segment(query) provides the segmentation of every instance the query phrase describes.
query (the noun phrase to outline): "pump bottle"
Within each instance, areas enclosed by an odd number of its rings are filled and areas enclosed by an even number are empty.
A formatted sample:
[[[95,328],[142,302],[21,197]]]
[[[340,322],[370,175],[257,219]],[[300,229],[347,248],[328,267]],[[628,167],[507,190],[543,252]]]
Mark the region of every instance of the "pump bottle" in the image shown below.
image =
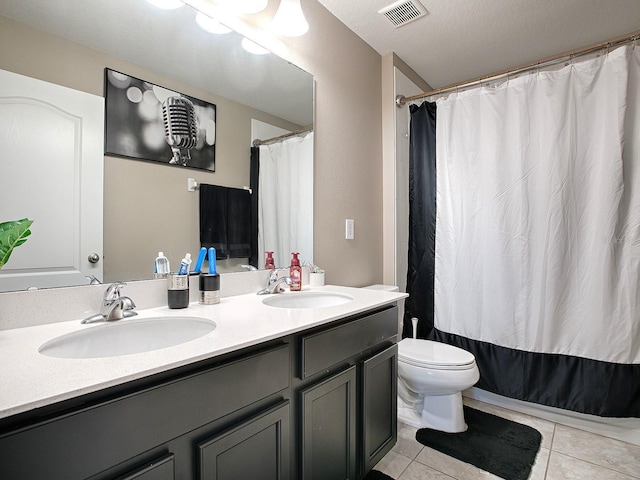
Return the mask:
[[[298,258],[299,252],[292,252],[292,256],[290,268],[290,278],[293,283],[289,286],[291,291],[300,291],[302,287],[302,270],[300,266],[300,262]]]
[[[266,251],[264,252],[268,255],[267,256],[265,260],[265,269],[269,270],[274,269],[275,269],[275,264],[273,256],[273,251]]]

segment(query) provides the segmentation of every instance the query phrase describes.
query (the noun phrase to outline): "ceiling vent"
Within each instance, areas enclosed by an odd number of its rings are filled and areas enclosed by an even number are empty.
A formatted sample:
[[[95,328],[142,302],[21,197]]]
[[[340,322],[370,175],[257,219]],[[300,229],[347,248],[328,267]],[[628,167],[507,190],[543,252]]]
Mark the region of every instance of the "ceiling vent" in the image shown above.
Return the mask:
[[[397,28],[428,14],[428,12],[424,6],[417,0],[401,0],[378,11],[378,13],[383,15]]]

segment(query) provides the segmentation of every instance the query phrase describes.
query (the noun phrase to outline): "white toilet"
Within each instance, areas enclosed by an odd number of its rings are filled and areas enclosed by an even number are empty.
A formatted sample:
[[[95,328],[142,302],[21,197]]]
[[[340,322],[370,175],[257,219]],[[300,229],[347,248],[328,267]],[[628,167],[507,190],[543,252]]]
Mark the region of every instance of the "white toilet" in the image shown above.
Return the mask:
[[[460,348],[438,342],[413,338],[407,338],[398,342],[398,419],[404,423],[420,428],[430,428],[452,433],[463,432],[467,427],[464,420],[462,397],[462,391],[474,385],[480,378],[479,371],[472,354]]]
[[[416,339],[418,319],[413,317],[413,338],[402,339],[398,344],[398,421],[420,428],[430,428],[452,433],[464,432],[467,428],[463,415],[462,391],[474,385],[481,378],[473,354],[460,348],[431,340]],[[399,291],[397,286],[379,285],[372,285],[364,288],[389,291]]]

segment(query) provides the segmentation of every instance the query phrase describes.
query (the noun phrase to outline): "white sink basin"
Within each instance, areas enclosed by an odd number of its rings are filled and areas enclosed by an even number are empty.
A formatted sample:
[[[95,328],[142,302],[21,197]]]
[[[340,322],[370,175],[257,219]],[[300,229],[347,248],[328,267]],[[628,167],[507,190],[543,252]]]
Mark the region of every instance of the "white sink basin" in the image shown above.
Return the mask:
[[[275,294],[268,297],[263,300],[263,304],[274,307],[294,309],[307,308],[319,308],[335,306],[347,303],[353,300],[351,296],[344,294],[329,292],[303,292],[299,293],[295,293]]]
[[[97,358],[118,356],[151,351],[177,345],[197,339],[213,331],[216,327],[215,322],[204,318],[194,317],[155,317],[151,318],[130,320],[126,319],[102,325],[89,327],[85,330],[75,332],[57,337],[43,344],[39,349],[40,354],[52,357],[65,358]]]

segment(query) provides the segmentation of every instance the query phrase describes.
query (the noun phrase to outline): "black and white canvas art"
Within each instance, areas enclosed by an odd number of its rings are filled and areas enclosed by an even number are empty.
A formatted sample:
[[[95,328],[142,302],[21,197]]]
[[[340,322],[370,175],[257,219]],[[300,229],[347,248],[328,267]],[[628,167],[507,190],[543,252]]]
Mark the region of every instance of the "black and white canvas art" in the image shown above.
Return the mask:
[[[171,165],[215,171],[216,113],[216,105],[167,89],[143,80],[109,69],[105,69],[106,118],[105,153],[141,160],[158,162]]]

